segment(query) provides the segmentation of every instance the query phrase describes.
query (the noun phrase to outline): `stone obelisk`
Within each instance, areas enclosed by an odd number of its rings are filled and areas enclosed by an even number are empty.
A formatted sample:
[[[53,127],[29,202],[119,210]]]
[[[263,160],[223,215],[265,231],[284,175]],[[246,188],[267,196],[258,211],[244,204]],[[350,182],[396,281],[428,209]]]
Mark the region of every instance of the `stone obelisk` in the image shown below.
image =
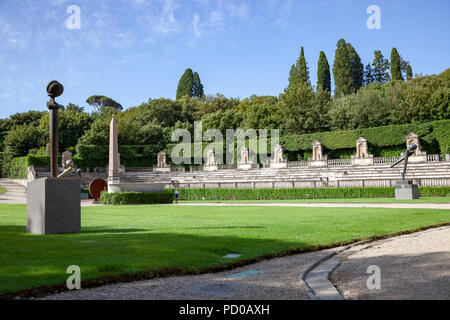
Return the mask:
[[[113,186],[120,183],[119,162],[118,138],[117,133],[117,121],[113,116],[110,123],[109,147],[109,155],[108,178],[108,192],[115,192],[119,191],[117,187]]]

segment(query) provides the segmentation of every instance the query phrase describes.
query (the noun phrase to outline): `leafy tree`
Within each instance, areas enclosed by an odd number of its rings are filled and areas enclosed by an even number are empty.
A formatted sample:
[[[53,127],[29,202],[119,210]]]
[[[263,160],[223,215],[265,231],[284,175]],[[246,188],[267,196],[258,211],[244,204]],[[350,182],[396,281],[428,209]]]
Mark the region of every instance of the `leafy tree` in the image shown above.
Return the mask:
[[[83,136],[86,131],[90,128],[93,118],[86,113],[78,111],[79,109],[74,108],[73,105],[69,105],[63,110],[59,111],[58,136],[58,148],[61,153],[71,147],[75,147],[79,138]],[[45,145],[49,140],[49,115],[47,112],[41,119],[38,128]]]
[[[444,88],[440,88],[436,91],[433,94],[430,98],[428,102],[428,106],[430,111],[430,118],[433,120],[437,120],[450,119],[450,90],[449,86]]]
[[[384,58],[383,54],[378,50],[377,49],[374,53],[374,59],[372,65],[373,73],[375,82],[382,83],[389,81],[390,81],[390,77],[388,72],[389,68],[389,63],[388,59]]]
[[[101,111],[105,108],[111,108],[117,110],[123,110],[123,108],[119,103],[112,99],[108,97],[100,95],[96,95],[89,97],[85,102],[92,106],[93,106],[96,112],[100,112]]]
[[[279,99],[280,103],[280,113],[283,118],[282,127],[288,132],[292,134],[298,134],[311,132],[315,126],[314,111],[314,103],[315,97],[313,89],[308,85],[304,83],[297,83],[285,89],[285,93],[281,94]]]
[[[352,57],[349,52],[347,44],[344,39],[340,39],[337,44],[337,48],[335,52],[335,58],[333,66],[333,71],[335,86],[335,95],[349,94],[354,92],[353,84],[354,80],[353,81],[352,67],[353,69],[352,61]]]
[[[331,82],[330,67],[327,59],[325,53],[321,50],[318,62],[317,83],[317,88],[321,88],[326,91],[331,92]]]
[[[374,76],[372,68],[370,63],[368,63],[365,68],[364,75],[364,84],[367,85],[368,85],[374,82]]]
[[[178,84],[176,98],[177,100],[184,96],[192,97],[193,96],[194,88],[194,74],[192,70],[193,69],[188,68],[181,77]]]
[[[202,119],[203,130],[205,131],[208,129],[217,129],[222,132],[225,136],[226,129],[235,129],[241,126],[242,118],[241,114],[236,112],[237,111],[230,109],[225,110],[217,110],[216,112],[205,115]]]
[[[43,143],[41,135],[39,131],[36,126],[28,125],[24,124],[15,126],[9,131],[4,140],[5,150],[12,153],[15,157],[22,156],[26,156],[29,150],[39,148]]]
[[[204,94],[204,89],[202,84],[198,73],[196,71],[193,76],[193,88],[192,97],[197,97],[201,98]]]
[[[243,125],[245,129],[271,129],[278,128],[283,118],[280,115],[277,97],[271,96],[259,96],[253,95],[250,97],[245,99],[239,104],[238,108],[243,117]]]
[[[391,57],[390,68],[392,80],[403,80],[402,71],[401,60],[402,60],[396,48],[394,47],[391,52]]]
[[[409,63],[406,68],[406,75],[407,81],[410,81],[413,77],[412,67],[411,67]]]
[[[11,127],[19,125],[26,125],[37,126],[39,123],[43,115],[47,113],[46,111],[37,111],[31,110],[33,111],[29,111],[20,113],[16,113],[10,116],[9,118]]]

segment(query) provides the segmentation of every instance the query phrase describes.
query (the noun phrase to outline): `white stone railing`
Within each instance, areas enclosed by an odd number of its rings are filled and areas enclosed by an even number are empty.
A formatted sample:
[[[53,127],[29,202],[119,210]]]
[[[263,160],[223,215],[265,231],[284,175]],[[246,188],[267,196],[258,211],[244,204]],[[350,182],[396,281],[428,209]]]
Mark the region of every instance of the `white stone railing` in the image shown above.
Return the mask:
[[[329,160],[328,161],[328,166],[348,166],[352,165],[352,163],[351,159],[331,159]]]
[[[377,157],[375,158],[374,159],[374,164],[389,164],[394,163],[400,159],[402,157]]]
[[[444,158],[439,154],[435,154],[431,155],[427,155],[427,162],[438,162],[442,160],[440,159]]]
[[[233,170],[237,169],[237,164],[219,164],[218,167],[219,170]]]
[[[287,164],[288,168],[291,168],[304,167],[308,166],[308,161],[288,161]]]
[[[127,172],[137,172],[135,173],[142,172],[153,172],[153,167],[126,167],[125,170]]]

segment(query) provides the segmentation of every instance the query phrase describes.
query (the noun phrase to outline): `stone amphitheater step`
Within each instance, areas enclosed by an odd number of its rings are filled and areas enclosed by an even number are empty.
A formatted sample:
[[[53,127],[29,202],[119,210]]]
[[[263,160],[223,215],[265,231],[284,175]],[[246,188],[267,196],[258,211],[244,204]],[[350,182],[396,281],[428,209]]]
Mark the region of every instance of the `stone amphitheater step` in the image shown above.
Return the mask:
[[[6,182],[0,181],[0,186],[2,186],[6,190],[2,195],[2,196],[9,197],[26,197],[26,188],[23,186],[19,184],[11,182]]]

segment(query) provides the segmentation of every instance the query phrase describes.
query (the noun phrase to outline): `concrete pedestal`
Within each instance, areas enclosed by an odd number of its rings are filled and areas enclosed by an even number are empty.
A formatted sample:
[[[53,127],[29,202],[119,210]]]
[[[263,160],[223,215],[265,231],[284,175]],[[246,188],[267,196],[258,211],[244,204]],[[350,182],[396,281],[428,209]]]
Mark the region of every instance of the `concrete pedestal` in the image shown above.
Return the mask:
[[[395,196],[396,200],[408,200],[419,199],[419,192],[418,185],[412,183],[414,182],[411,181],[396,181],[395,190]]]
[[[237,168],[239,169],[237,170],[251,170],[252,168],[252,164],[238,164]]]
[[[169,166],[165,166],[167,167],[156,167],[154,168],[154,172],[161,173],[170,173],[171,171],[171,167]]]
[[[309,160],[309,161],[308,165],[312,167],[327,167],[328,165],[328,160]]]
[[[283,161],[285,162],[271,162],[270,164],[270,168],[278,169],[282,168],[286,168],[288,167],[287,162],[288,161]]]
[[[374,165],[374,160],[373,155],[372,157],[364,158],[360,158],[352,157],[352,165],[359,166]]]
[[[27,183],[27,225],[26,229],[27,233],[40,234],[77,233],[81,231],[80,189],[80,182],[79,178],[62,179],[50,178],[44,178]]]
[[[216,165],[212,165],[208,166],[206,165],[204,166],[203,167],[203,171],[207,171],[210,172],[214,171],[218,171],[218,166]]]

